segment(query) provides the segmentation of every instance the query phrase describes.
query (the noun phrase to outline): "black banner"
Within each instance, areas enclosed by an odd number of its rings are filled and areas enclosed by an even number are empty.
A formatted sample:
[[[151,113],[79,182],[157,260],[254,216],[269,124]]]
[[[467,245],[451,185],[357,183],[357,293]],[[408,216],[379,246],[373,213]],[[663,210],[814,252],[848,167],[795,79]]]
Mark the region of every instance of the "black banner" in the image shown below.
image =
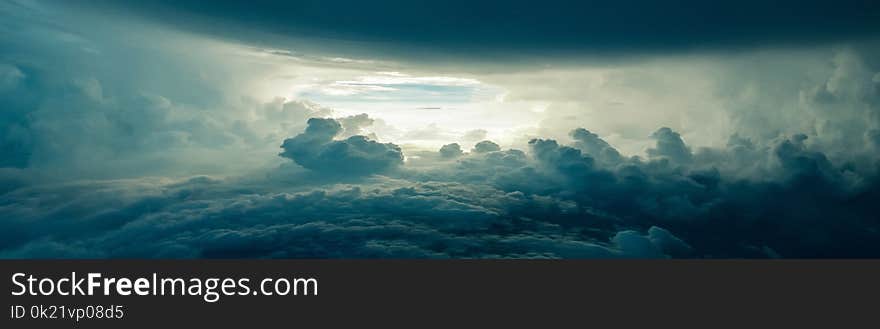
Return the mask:
[[[426,326],[470,327],[477,324],[494,327],[511,325],[537,327],[652,326],[661,327],[688,325],[703,327],[719,325],[763,326],[824,325],[838,327],[853,324],[871,324],[876,314],[880,272],[880,261],[697,261],[461,260],[441,261],[419,260],[206,260],[177,261],[109,260],[44,261],[40,260],[1,261],[4,312],[2,328],[63,327],[103,328],[176,327],[187,325],[203,327],[391,326],[412,328]]]

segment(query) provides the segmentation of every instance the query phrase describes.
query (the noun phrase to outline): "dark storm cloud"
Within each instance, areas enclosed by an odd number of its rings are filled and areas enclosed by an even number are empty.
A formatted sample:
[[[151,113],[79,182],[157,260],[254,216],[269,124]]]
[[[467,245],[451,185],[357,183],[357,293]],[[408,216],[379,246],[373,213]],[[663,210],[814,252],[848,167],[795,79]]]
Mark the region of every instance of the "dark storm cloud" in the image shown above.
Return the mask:
[[[809,43],[874,36],[880,31],[880,8],[876,1],[858,0],[830,1],[706,1],[688,0],[667,2],[649,1],[575,1],[559,0],[538,2],[530,1],[405,1],[393,0],[364,2],[356,1],[213,1],[209,4],[199,1],[105,1],[92,7],[119,9],[175,26],[244,39],[246,31],[258,31],[290,36],[385,42],[389,44],[428,46],[435,52],[451,52],[474,57],[472,50],[519,51],[524,54],[562,51],[621,52],[659,51],[700,47],[728,47]]]
[[[403,154],[399,146],[389,143],[380,143],[359,135],[352,136],[342,140],[333,140],[344,131],[343,125],[334,119],[311,118],[307,122],[308,126],[304,132],[292,138],[285,139],[281,147],[285,150],[279,155],[293,160],[298,164],[309,169],[333,175],[362,175],[382,172],[395,168],[403,163]],[[353,118],[343,119],[352,122]]]

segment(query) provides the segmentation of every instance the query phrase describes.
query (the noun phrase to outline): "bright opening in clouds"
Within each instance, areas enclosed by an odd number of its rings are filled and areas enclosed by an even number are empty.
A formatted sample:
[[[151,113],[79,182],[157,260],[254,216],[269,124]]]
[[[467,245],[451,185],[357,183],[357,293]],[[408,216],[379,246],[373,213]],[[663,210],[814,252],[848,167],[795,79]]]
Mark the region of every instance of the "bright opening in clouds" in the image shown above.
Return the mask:
[[[183,1],[69,1],[13,0],[0,5],[0,257],[698,257],[880,257],[880,180],[880,10],[865,1],[787,3],[685,1],[680,11],[652,2],[624,5],[590,2],[440,2],[415,5],[409,1],[359,2]]]
[[[494,137],[510,140],[511,128],[536,128],[536,116],[524,111],[521,105],[513,105],[502,115],[498,109],[503,103],[504,89],[483,83],[477,79],[447,76],[414,76],[399,72],[372,72],[345,80],[322,81],[316,77],[312,83],[295,86],[294,99],[305,99],[329,106],[342,115],[356,115],[362,113],[382,120],[384,127],[374,127],[372,131],[378,137],[411,146],[434,149],[451,140],[459,140],[470,131],[479,130],[491,131]]]

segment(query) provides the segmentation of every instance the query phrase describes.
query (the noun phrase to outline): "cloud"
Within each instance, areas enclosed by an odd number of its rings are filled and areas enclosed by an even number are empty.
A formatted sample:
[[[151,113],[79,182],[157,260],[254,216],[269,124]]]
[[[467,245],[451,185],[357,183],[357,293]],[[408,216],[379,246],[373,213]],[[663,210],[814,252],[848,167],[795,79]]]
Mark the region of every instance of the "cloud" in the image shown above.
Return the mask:
[[[358,135],[363,135],[364,129],[365,128],[372,125],[374,123],[374,119],[370,118],[367,114],[363,114],[354,115],[337,119],[338,122],[342,125],[343,129],[340,135],[343,137],[348,137]]]
[[[276,98],[262,105],[262,115],[265,119],[285,124],[284,128],[290,130],[296,125],[304,125],[309,118],[316,117],[327,117],[333,114],[332,110],[309,101],[299,100],[286,100],[282,98]],[[352,117],[353,122],[360,122],[367,126],[366,122],[356,120],[363,118],[357,117]],[[360,125],[352,128],[359,129]]]
[[[665,5],[641,1],[636,11],[631,3],[603,3],[600,7],[594,4],[564,1],[551,1],[537,5],[529,1],[508,1],[502,7],[494,3],[477,4],[456,0],[433,4],[428,11],[422,5],[401,1],[386,1],[380,4],[353,4],[343,1],[328,1],[321,6],[309,7],[265,1],[245,4],[229,1],[207,8],[194,1],[156,1],[145,4],[139,1],[102,1],[91,3],[89,8],[112,9],[123,14],[192,31],[233,39],[269,39],[263,35],[280,35],[295,39],[304,37],[331,38],[381,44],[384,55],[402,57],[412,60],[448,55],[481,57],[491,53],[495,59],[535,54],[617,55],[639,53],[681,52],[696,49],[736,48],[786,44],[810,44],[876,36],[878,32],[878,9],[865,1],[840,1],[832,3],[813,1],[785,1],[775,6],[767,6],[761,1],[725,1],[709,4],[699,1],[685,1],[678,6],[685,9],[670,13]],[[170,22],[164,13],[172,8],[179,19]],[[468,7],[472,15],[461,15],[461,7]],[[218,30],[216,22],[225,22]]]
[[[619,152],[609,144],[597,135],[583,128],[577,128],[579,129],[572,130],[569,135],[576,141],[574,146],[592,157],[608,164],[617,164],[623,160]]]
[[[455,143],[450,143],[452,144],[447,144],[442,146],[439,151],[440,155],[445,158],[456,158],[462,156],[463,152],[459,144]]]
[[[472,150],[472,152],[479,153],[485,153],[497,151],[500,151],[500,146],[497,144],[493,142],[488,140],[484,140],[475,144]]]
[[[459,184],[429,183],[399,186],[393,181],[380,181],[360,186],[335,185],[300,193],[270,192],[256,194],[236,192],[237,183],[204,177],[196,177],[188,180],[171,182],[151,181],[84,182],[73,185],[33,187],[16,192],[15,197],[51,192],[63,197],[46,201],[45,207],[18,210],[16,220],[3,223],[4,238],[0,253],[4,257],[167,257],[178,258],[201,257],[420,257],[665,257],[652,249],[636,248],[627,239],[581,238],[564,235],[559,227],[516,218],[518,210],[539,206],[538,202],[555,202],[495,192],[491,190],[477,191]],[[522,207],[509,208],[505,198],[521,199]],[[79,219],[69,222],[70,215]]]
[[[149,41],[151,47],[139,47],[117,38],[118,34],[108,33],[102,28],[95,28],[93,20],[77,15],[59,15],[49,4],[23,3],[15,6],[0,6],[0,11],[9,24],[1,28],[0,39],[6,45],[0,67],[0,166],[64,173],[60,179],[135,177],[149,175],[184,175],[197,173],[219,173],[230,169],[255,168],[279,162],[271,157],[280,140],[304,128],[307,112],[322,111],[316,107],[298,106],[295,102],[254,100],[248,86],[256,66],[242,61],[217,58],[218,44],[189,36],[166,34],[156,29],[113,23],[117,31]],[[183,43],[189,50],[184,53],[174,53]],[[219,79],[220,75],[237,79]]]
[[[384,172],[395,168],[403,163],[403,154],[399,146],[389,143],[381,143],[371,140],[364,136],[356,135],[343,140],[333,140],[336,136],[343,132],[342,126],[338,121],[331,119],[312,118],[308,120],[308,126],[304,132],[292,138],[285,139],[281,147],[285,150],[279,155],[293,160],[298,164],[311,170],[338,175],[361,175]]]
[[[651,137],[657,141],[655,148],[651,148],[647,150],[647,154],[651,157],[661,158],[665,158],[677,163],[689,163],[692,159],[692,155],[691,150],[687,147],[679,134],[666,127],[662,127],[652,134]]]
[[[533,139],[529,151],[511,150],[459,154],[456,161],[435,162],[433,166],[411,168],[402,163],[402,153],[392,144],[381,144],[357,135],[343,140],[333,139],[344,129],[337,120],[312,118],[303,133],[285,141],[285,155],[305,167],[307,172],[287,172],[282,167],[263,177],[218,179],[203,176],[181,181],[146,179],[32,185],[10,173],[10,186],[0,199],[0,215],[14,219],[3,223],[2,257],[583,257],[862,257],[878,255],[874,199],[878,194],[876,171],[858,172],[835,165],[798,135],[775,141],[772,147],[741,150],[749,144],[736,138],[727,148],[700,151],[687,163],[675,163],[667,157],[621,157],[619,162],[596,161],[589,152],[577,148],[609,147],[580,129],[569,133],[578,137],[571,147],[549,139]],[[763,153],[767,169],[780,175],[744,179],[720,164],[738,163],[737,157],[759,158],[752,153]],[[655,149],[663,149],[670,139],[657,138]],[[664,131],[665,137],[675,137],[675,131]]]

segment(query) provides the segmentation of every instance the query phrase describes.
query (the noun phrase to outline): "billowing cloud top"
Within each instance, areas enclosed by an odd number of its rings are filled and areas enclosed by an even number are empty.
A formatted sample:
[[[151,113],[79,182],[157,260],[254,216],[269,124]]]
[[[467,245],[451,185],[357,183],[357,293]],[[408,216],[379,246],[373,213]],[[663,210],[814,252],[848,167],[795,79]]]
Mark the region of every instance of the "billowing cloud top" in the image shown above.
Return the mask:
[[[399,146],[389,143],[379,143],[371,140],[364,136],[356,135],[343,140],[332,140],[343,131],[342,124],[333,119],[310,118],[307,122],[308,126],[303,133],[284,141],[281,147],[285,150],[280,155],[291,159],[305,168],[330,174],[349,175],[372,174],[395,168],[403,163],[403,155]]]

